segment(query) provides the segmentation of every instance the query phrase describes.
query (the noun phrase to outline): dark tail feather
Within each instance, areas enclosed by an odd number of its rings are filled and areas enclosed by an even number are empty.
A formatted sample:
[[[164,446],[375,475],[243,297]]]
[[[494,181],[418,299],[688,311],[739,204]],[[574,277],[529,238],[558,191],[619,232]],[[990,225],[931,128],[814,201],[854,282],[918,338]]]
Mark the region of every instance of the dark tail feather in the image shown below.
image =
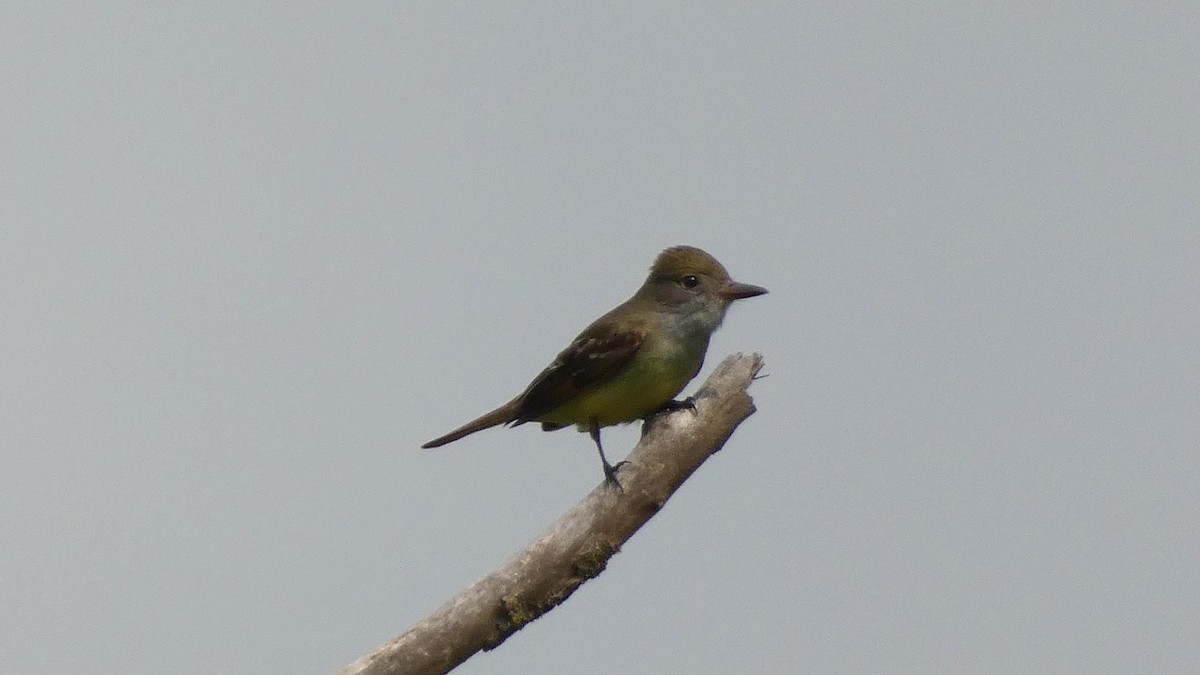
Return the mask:
[[[427,449],[439,447],[448,443],[455,441],[475,432],[513,421],[518,402],[514,400],[446,434],[424,444],[420,447]]]

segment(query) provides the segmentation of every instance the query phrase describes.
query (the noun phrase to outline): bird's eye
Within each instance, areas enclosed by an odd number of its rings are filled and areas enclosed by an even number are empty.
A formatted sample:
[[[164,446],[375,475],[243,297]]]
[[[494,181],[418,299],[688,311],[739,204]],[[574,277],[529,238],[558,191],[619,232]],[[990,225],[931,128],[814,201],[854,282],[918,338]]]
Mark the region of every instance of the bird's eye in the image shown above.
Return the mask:
[[[685,288],[690,289],[696,288],[700,283],[700,279],[694,275],[689,275],[682,278],[681,281],[682,284]]]

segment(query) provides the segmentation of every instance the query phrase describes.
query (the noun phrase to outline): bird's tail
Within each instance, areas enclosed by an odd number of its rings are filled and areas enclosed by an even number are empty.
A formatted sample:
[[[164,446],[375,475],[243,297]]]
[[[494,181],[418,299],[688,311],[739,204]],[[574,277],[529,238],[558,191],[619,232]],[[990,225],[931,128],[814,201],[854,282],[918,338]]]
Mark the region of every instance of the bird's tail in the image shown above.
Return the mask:
[[[515,399],[508,403],[475,419],[444,435],[434,439],[422,445],[421,448],[435,448],[457,440],[478,431],[509,422],[515,421],[519,401]]]

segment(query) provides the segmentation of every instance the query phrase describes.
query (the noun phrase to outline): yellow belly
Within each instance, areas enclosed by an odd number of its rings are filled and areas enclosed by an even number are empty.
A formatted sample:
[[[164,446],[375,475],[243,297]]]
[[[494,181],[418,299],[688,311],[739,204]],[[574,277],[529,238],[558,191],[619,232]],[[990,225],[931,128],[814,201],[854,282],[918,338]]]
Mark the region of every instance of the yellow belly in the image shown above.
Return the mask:
[[[674,348],[652,350],[644,348],[630,365],[610,381],[586,390],[572,400],[541,417],[539,421],[563,426],[573,424],[585,427],[595,420],[602,426],[631,422],[645,417],[675,397],[695,375],[703,358],[703,349],[696,355],[693,350]]]

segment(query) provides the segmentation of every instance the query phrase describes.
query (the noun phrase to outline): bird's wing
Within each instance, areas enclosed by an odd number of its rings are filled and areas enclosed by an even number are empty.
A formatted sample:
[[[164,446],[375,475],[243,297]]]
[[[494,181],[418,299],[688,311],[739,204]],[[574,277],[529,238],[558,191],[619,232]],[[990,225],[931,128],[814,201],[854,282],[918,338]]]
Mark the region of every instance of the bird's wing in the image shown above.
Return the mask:
[[[534,379],[521,396],[516,423],[532,421],[562,405],[589,388],[606,381],[628,366],[645,340],[648,327],[642,322],[625,322],[620,328],[605,323],[602,319],[586,329],[543,371]]]

